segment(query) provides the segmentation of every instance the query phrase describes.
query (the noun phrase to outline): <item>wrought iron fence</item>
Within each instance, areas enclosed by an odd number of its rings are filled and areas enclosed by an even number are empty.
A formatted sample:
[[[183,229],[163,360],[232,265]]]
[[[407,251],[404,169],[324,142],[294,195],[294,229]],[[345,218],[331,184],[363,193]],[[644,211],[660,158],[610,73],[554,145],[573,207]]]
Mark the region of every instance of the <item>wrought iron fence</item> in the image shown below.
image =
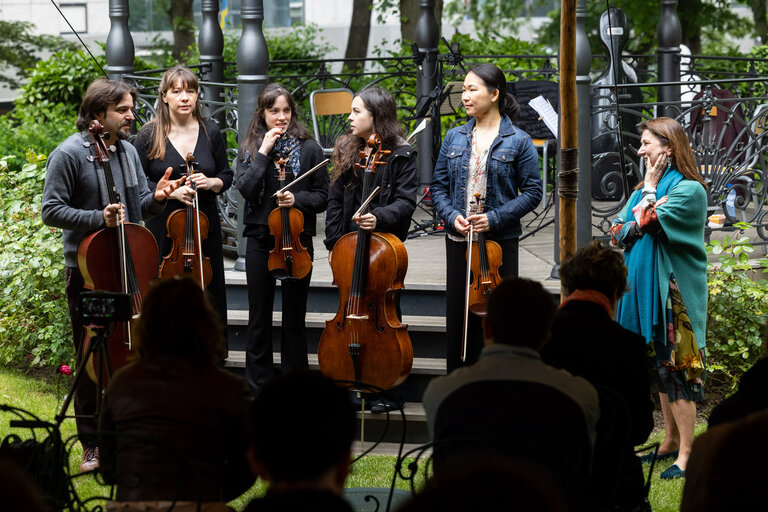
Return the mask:
[[[759,236],[765,243],[768,229],[765,206],[768,192],[764,186],[768,171],[765,157],[766,117],[768,113],[768,96],[740,96],[741,90],[734,93],[723,87],[738,86],[761,81],[757,78],[741,78],[697,81],[696,86],[702,89],[689,98],[685,94],[680,102],[662,104],[657,102],[621,103],[617,111],[614,91],[606,88],[594,88],[602,103],[593,109],[593,191],[593,218],[595,225],[606,236],[612,220],[624,206],[635,185],[641,181],[644,172],[642,160],[638,158],[639,136],[635,128],[640,122],[656,117],[660,107],[674,111],[673,116],[688,132],[699,169],[708,186],[707,192],[709,213],[724,213],[727,225],[740,221],[750,223],[756,227]],[[688,88],[689,82],[660,83],[648,83],[621,85],[619,92],[642,88],[646,90],[669,85]],[[621,144],[617,133],[618,115],[621,115]]]
[[[768,244],[768,219],[763,211],[767,192],[763,184],[766,177],[764,133],[766,87],[759,71],[768,68],[768,59],[701,56],[683,56],[680,82],[656,83],[656,55],[625,55],[625,61],[634,69],[638,82],[619,86],[619,107],[617,112],[615,90],[602,86],[592,85],[592,151],[593,225],[606,235],[611,221],[623,206],[633,186],[641,180],[644,169],[635,154],[640,142],[635,128],[641,121],[655,117],[661,105],[657,100],[659,86],[675,86],[681,88],[681,101],[672,105],[676,117],[689,132],[700,169],[709,185],[708,196],[710,212],[723,211],[730,222],[744,220],[756,225],[760,238]],[[291,91],[300,108],[304,123],[311,127],[309,100],[312,91],[331,88],[346,88],[354,92],[369,86],[378,85],[394,94],[401,120],[410,131],[416,123],[418,63],[411,57],[388,57],[384,58],[274,61],[275,66],[284,70],[293,64],[304,73],[272,75],[269,80],[280,82]],[[462,80],[466,69],[475,63],[489,61],[499,64],[508,76],[518,79],[556,81],[558,76],[556,55],[493,55],[459,56],[439,55],[437,72],[443,84]],[[235,168],[238,139],[238,124],[236,68],[234,63],[226,63],[228,81],[221,83],[201,81],[201,87],[219,87],[223,92],[223,101],[212,101],[202,95],[201,101],[207,113],[215,118],[227,136],[230,160]],[[153,117],[160,69],[126,76],[140,91],[138,118],[145,122]],[[224,193],[220,199],[220,213],[225,234],[225,250],[236,251],[237,209],[234,193]],[[465,117],[459,101],[458,108],[442,109],[440,134]],[[733,91],[733,97],[723,97],[721,90]],[[621,138],[617,133],[619,112],[621,117]],[[735,132],[735,143],[726,134]],[[204,63],[197,70],[204,73]]]

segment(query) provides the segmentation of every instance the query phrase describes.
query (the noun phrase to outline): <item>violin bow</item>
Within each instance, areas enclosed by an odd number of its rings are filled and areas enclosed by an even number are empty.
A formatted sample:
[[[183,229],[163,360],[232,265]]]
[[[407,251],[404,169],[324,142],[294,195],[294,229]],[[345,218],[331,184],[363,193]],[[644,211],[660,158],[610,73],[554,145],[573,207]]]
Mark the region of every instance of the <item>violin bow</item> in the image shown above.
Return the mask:
[[[197,251],[197,256],[200,275],[200,284],[202,289],[205,289],[204,269],[203,265],[202,242],[200,227],[200,218],[199,203],[196,185],[190,179],[191,187],[195,192],[192,206],[194,211],[195,221],[195,232]],[[192,152],[188,152],[186,158],[187,174],[189,178],[191,178],[194,162],[194,156]]]
[[[301,175],[297,177],[290,183],[286,185],[282,188],[275,192],[271,197],[276,197],[278,193],[282,193],[288,190],[294,185],[302,180],[320,168],[330,162],[330,159],[326,159],[321,162],[306,172]]]

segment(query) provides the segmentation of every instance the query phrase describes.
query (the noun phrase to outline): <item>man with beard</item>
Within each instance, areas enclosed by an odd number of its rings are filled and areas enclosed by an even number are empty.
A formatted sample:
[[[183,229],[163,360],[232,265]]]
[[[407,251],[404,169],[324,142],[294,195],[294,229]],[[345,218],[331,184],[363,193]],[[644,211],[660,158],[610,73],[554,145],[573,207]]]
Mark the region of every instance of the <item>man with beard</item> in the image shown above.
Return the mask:
[[[184,180],[169,181],[170,167],[154,192],[150,191],[137,153],[132,145],[123,141],[128,138],[130,125],[135,120],[132,111],[137,93],[129,84],[101,78],[90,84],[86,91],[78,114],[77,127],[80,132],[69,137],[52,152],[48,160],[42,203],[42,220],[46,225],[63,229],[63,244],[66,269],[66,293],[73,330],[77,364],[80,369],[82,353],[83,327],[77,308],[80,294],[84,287],[83,278],[78,268],[77,253],[79,243],[86,234],[108,227],[116,227],[120,218],[136,224],[163,211],[166,199]],[[83,461],[80,470],[89,471],[98,468],[98,455],[94,441],[88,435],[97,429],[96,410],[97,386],[87,378],[81,378],[74,399],[78,434],[83,445]],[[92,145],[88,127],[94,119],[103,126],[105,144],[110,148],[109,156],[114,184],[123,204],[109,204],[107,186],[104,174]]]

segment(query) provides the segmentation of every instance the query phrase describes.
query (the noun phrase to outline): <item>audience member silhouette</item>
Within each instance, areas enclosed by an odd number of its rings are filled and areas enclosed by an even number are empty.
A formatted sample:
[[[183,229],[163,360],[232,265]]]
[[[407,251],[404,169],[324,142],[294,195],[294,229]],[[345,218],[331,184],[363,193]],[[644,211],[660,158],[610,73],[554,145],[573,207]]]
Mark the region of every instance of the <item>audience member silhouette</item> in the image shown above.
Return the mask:
[[[553,299],[538,282],[518,278],[504,280],[489,296],[483,324],[485,343],[478,362],[471,366],[456,369],[449,375],[432,380],[425,392],[423,400],[429,432],[435,444],[433,457],[436,476],[446,468],[479,459],[488,460],[495,457],[525,460],[527,466],[538,466],[550,472],[572,508],[578,508],[589,468],[599,410],[597,391],[585,380],[544,364],[539,354],[540,347],[549,339],[551,322],[556,310]]]
[[[768,431],[768,411],[764,410],[737,421],[727,422],[710,429],[695,440],[691,454],[680,508],[681,512],[711,512],[728,510],[749,511],[766,510],[766,498],[764,493],[765,477],[764,463],[768,458],[768,445],[765,441],[765,436]]]
[[[179,502],[174,507],[204,505],[204,510],[227,510],[226,502],[242,494],[254,481],[246,459],[248,443],[248,413],[251,401],[249,388],[244,380],[217,366],[223,342],[221,321],[202,289],[190,278],[176,278],[156,283],[145,296],[141,315],[135,327],[134,341],[139,359],[115,373],[107,388],[102,416],[102,469],[106,480],[117,484],[117,500],[167,510],[170,502]]]
[[[249,512],[280,511],[336,511],[351,512],[351,506],[341,497],[349,470],[355,419],[347,391],[322,375],[308,372],[295,372],[270,381],[262,388],[253,405],[251,417],[252,443],[248,456],[253,473],[270,484],[265,497],[254,499],[245,510]]]
[[[588,494],[589,509],[594,511],[605,510],[634,510],[646,500],[643,475],[640,459],[634,455],[634,447],[646,441],[653,427],[653,407],[649,383],[650,360],[645,341],[640,335],[626,329],[613,320],[616,303],[625,291],[627,272],[622,253],[597,241],[580,249],[561,265],[559,272],[561,281],[568,294],[555,317],[551,341],[540,351],[544,362],[584,378],[597,387],[601,395],[601,418],[597,426],[597,445]],[[618,403],[606,395],[611,392],[618,396]],[[609,392],[601,392],[602,388],[608,388]]]
[[[428,481],[423,489],[401,508],[397,512],[449,512],[518,510],[523,511],[552,512],[564,512],[568,510],[559,492],[548,475],[531,469],[527,464],[501,460],[478,461],[470,465],[450,468]]]
[[[51,512],[55,510],[53,504],[49,502],[50,498],[46,496],[35,482],[32,476],[25,472],[20,466],[9,460],[0,457],[0,501],[2,510],[33,512]]]

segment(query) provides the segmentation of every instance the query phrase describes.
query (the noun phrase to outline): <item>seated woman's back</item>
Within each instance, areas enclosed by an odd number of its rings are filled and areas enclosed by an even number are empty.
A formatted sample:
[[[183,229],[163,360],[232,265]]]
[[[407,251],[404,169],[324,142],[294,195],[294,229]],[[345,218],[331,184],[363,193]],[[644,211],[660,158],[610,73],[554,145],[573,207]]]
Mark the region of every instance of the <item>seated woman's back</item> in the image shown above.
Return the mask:
[[[101,447],[101,464],[106,480],[117,485],[117,499],[121,501],[173,500],[199,502],[222,502],[230,500],[245,491],[254,482],[244,457],[248,446],[247,417],[250,404],[250,391],[244,380],[216,366],[216,347],[220,345],[220,323],[199,287],[190,279],[174,279],[159,283],[147,295],[136,331],[139,359],[116,373],[109,384],[102,413],[102,429],[105,433]],[[188,313],[180,317],[175,309],[185,308]]]

